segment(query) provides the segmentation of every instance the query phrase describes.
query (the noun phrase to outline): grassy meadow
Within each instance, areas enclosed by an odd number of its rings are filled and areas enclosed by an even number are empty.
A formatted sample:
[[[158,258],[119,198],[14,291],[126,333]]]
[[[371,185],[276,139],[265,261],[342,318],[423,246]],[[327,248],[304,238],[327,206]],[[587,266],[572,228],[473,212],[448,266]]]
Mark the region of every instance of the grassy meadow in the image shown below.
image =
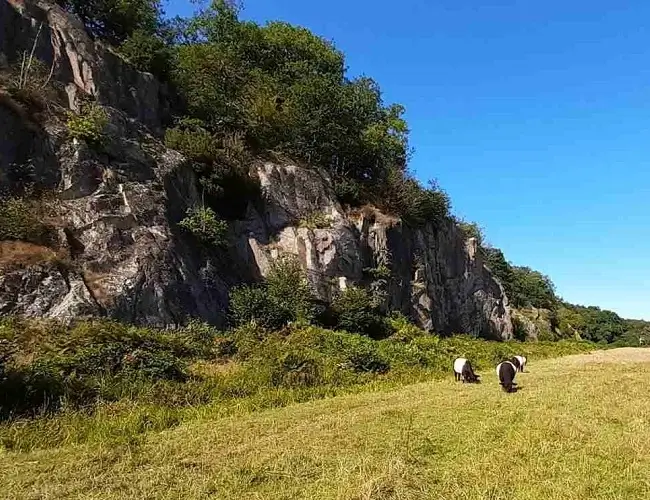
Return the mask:
[[[132,327],[109,322],[81,322],[71,328],[57,323],[9,320],[0,325],[0,447],[10,453],[79,445],[106,446],[138,445],[150,434],[174,428],[187,422],[208,421],[347,394],[388,391],[409,384],[452,377],[452,362],[458,356],[468,357],[479,371],[490,371],[498,362],[515,354],[523,354],[535,360],[594,350],[595,344],[568,341],[531,343],[483,341],[462,336],[443,338],[425,333],[400,319],[393,321],[394,334],[385,340],[373,340],[362,335],[332,331],[309,325],[297,325],[271,333],[252,326],[222,333],[204,325],[192,325],[180,330],[163,331]]]
[[[528,373],[517,375],[520,391],[511,395],[500,392],[494,372],[483,371],[483,385],[456,384],[451,377],[381,390],[346,395],[278,408],[188,421],[163,432],[150,432],[141,440],[117,445],[98,441],[24,453],[6,451],[0,455],[0,490],[5,498],[82,498],[287,499],[291,498],[348,499],[609,499],[648,498],[650,487],[650,405],[645,382],[650,374],[650,350],[620,349],[555,359],[531,360]]]

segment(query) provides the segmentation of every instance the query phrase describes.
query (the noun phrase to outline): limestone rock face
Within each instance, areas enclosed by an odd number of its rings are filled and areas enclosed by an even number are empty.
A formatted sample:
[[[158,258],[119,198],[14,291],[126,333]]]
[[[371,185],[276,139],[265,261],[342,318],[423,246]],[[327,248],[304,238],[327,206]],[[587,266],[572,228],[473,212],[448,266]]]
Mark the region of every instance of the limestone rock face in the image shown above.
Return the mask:
[[[170,113],[167,89],[150,74],[137,71],[127,64],[107,46],[90,38],[80,20],[66,12],[53,2],[46,0],[0,0],[0,59],[8,63],[20,61],[24,52],[30,54],[33,48],[36,57],[52,70],[54,79],[64,85],[69,96],[71,108],[75,105],[75,99],[80,93],[92,96],[101,104],[118,108],[157,132]]]
[[[261,273],[265,273],[273,259],[284,253],[296,255],[307,270],[312,286],[324,300],[330,299],[333,291],[344,285],[379,286],[385,297],[384,309],[401,311],[410,316],[423,328],[445,334],[466,333],[493,339],[512,339],[512,325],[507,298],[501,286],[485,266],[479,252],[476,240],[465,241],[461,232],[451,220],[438,227],[428,225],[421,229],[411,229],[398,220],[371,209],[345,215],[331,189],[327,178],[313,170],[267,164],[259,169],[265,199],[264,228],[275,236],[273,242],[261,244],[270,234],[254,234],[249,242]],[[317,229],[300,227],[312,214],[322,214],[330,219],[332,227]],[[389,269],[390,275],[379,280],[371,278],[369,271],[382,267]]]
[[[240,219],[230,222],[227,246],[215,247],[203,243],[177,225],[189,208],[202,205],[202,194],[193,170],[179,153],[166,148],[157,137],[168,113],[164,88],[149,75],[136,71],[106,47],[90,39],[77,19],[45,0],[0,0],[0,64],[11,64],[37,40],[35,54],[53,68],[53,78],[67,87],[67,107],[75,107],[78,95],[91,94],[105,107],[110,121],[102,149],[70,137],[60,121],[35,124],[7,99],[0,98],[0,182],[11,191],[15,164],[30,164],[43,187],[56,195],[48,209],[48,221],[56,230],[57,240],[48,251],[60,257],[38,260],[39,250],[18,265],[0,252],[0,313],[66,319],[84,316],[105,316],[144,325],[163,326],[182,324],[195,317],[221,326],[226,319],[229,291],[236,285],[261,280],[275,260],[285,254],[295,255],[305,270],[315,294],[326,302],[342,288],[354,285],[368,286],[382,298],[384,310],[400,310],[425,328],[442,334],[467,333],[493,339],[512,338],[510,311],[503,289],[484,265],[475,240],[466,241],[453,221],[415,229],[370,207],[349,213],[340,206],[326,175],[316,169],[269,161],[251,162],[250,173],[261,186],[261,199],[250,202]]]
[[[513,321],[513,325],[516,331],[517,337],[523,340],[542,341],[556,340],[560,338],[568,337],[570,334],[580,340],[579,333],[576,337],[576,332],[562,332],[556,327],[552,317],[552,312],[547,309],[530,308],[512,309],[511,314]]]

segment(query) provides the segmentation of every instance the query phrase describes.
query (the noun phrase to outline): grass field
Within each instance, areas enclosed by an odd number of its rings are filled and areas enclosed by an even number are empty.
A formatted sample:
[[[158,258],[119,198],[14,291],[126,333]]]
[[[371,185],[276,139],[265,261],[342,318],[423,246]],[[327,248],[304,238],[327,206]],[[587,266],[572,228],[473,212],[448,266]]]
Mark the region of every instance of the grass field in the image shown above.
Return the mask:
[[[4,498],[74,498],[95,499],[158,498],[173,499],[226,498],[275,499],[289,498],[356,499],[611,499],[650,498],[650,399],[646,382],[650,375],[650,350],[620,349],[529,363],[530,372],[516,376],[521,390],[514,395],[500,392],[494,372],[483,372],[484,384],[471,386],[447,380],[422,383],[386,392],[356,394],[209,421],[190,422],[168,431],[148,434],[145,440],[131,445],[84,445],[20,454],[8,452],[0,453],[0,495]]]

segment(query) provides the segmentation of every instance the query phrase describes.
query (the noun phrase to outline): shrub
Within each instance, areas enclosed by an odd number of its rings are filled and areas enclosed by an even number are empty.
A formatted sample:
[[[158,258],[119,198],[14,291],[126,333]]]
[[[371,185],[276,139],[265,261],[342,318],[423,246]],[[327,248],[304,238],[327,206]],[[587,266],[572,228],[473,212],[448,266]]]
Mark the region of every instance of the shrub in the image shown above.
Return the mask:
[[[103,399],[113,399],[123,397],[140,384],[150,384],[157,380],[184,381],[187,377],[187,362],[179,354],[188,354],[187,344],[174,338],[173,334],[152,330],[128,327],[110,322],[82,322],[69,330],[57,324],[48,322],[37,324],[20,321],[7,321],[0,324],[0,335],[4,344],[12,347],[2,351],[4,376],[0,378],[0,417],[56,411],[63,406],[82,406]]]
[[[68,112],[67,128],[70,136],[76,139],[85,141],[92,145],[96,146],[101,145],[104,139],[105,128],[108,123],[108,116],[102,107],[94,103],[86,103],[82,105],[79,113]]]
[[[136,31],[140,30],[149,33],[154,33],[160,27],[162,11],[159,0],[130,0],[126,1],[104,0],[57,0],[57,3],[78,16],[93,35],[106,40],[117,46]]]
[[[377,205],[401,217],[408,223],[414,226],[421,226],[427,223],[437,225],[449,217],[450,209],[450,201],[448,195],[433,181],[429,181],[429,187],[425,188],[415,179],[398,169],[390,168],[383,182],[377,186]]]
[[[272,378],[274,385],[290,387],[305,387],[314,386],[322,382],[321,376],[322,368],[320,360],[314,354],[304,350],[291,350],[280,355],[273,367]]]
[[[39,202],[31,202],[24,198],[19,198],[14,197],[10,198],[0,199],[0,240],[19,240],[42,245],[52,244],[55,237],[53,229],[39,220],[39,216],[42,216]]]
[[[243,216],[250,201],[256,199],[260,194],[259,182],[249,174],[249,154],[241,132],[228,132],[217,134],[210,132],[202,120],[189,118],[181,119],[177,127],[166,130],[165,141],[167,147],[178,150],[192,161],[200,183],[207,196],[208,203],[226,218],[236,218]]]
[[[185,218],[179,222],[179,226],[189,231],[200,240],[207,244],[218,246],[225,244],[228,225],[224,220],[219,219],[214,211],[208,207],[195,207],[188,210]]]
[[[468,222],[460,220],[458,222],[458,226],[465,239],[475,238],[477,241],[479,246],[483,246],[485,240],[484,231],[477,223],[473,222]]]
[[[52,69],[39,60],[25,52],[23,63],[11,66],[7,72],[0,71],[0,86],[5,88],[14,101],[20,103],[25,110],[31,115],[32,120],[38,123],[45,119],[37,114],[48,110],[56,104],[60,96],[61,84],[52,78]]]
[[[296,257],[288,255],[279,258],[272,265],[266,278],[268,292],[273,301],[281,308],[286,310],[290,313],[292,320],[308,321],[312,319],[314,314],[312,303],[313,301],[313,295],[305,276],[305,272],[302,268]]]
[[[237,326],[253,323],[265,329],[271,330],[280,328],[290,321],[292,316],[289,310],[281,307],[268,292],[268,288],[264,285],[244,285],[233,289],[230,294],[230,302],[229,306],[231,323]]]
[[[353,333],[358,333],[366,335],[372,338],[383,338],[388,332],[388,328],[385,320],[378,310],[371,296],[366,289],[355,287],[350,287],[343,291],[332,303],[332,309],[336,323],[336,328]]]
[[[384,264],[380,264],[376,267],[372,268],[366,268],[362,271],[366,274],[372,279],[375,280],[383,280],[385,281],[391,278],[392,273],[390,268]]]
[[[119,47],[119,52],[123,56],[136,68],[141,71],[149,72],[161,79],[167,79],[171,62],[172,52],[166,41],[156,34],[140,29],[133,31],[129,36]]]
[[[203,123],[199,120],[186,119],[181,121],[178,127],[170,128],[165,131],[165,145],[182,153],[190,159],[201,163],[210,164],[216,162],[220,157],[217,139],[209,131],[204,128]]]
[[[325,214],[317,212],[315,212],[300,220],[299,227],[306,228],[311,230],[320,229],[327,229],[331,227],[333,222],[331,217]]]
[[[353,343],[345,352],[346,361],[353,370],[359,372],[386,373],[390,368],[390,364],[388,360],[378,352],[377,346],[369,341],[361,341]]]
[[[356,180],[343,177],[333,179],[333,189],[339,201],[344,205],[355,206],[362,205],[365,198],[363,194],[363,188],[361,183]]]
[[[310,321],[314,316],[313,297],[299,262],[293,257],[287,256],[279,259],[273,263],[264,283],[260,285],[244,286],[236,288],[231,292],[230,311],[233,324],[240,325],[252,322],[266,329],[278,329],[292,321]]]
[[[172,331],[168,337],[170,346],[175,354],[180,357],[185,358],[197,357],[202,358],[208,358],[215,354],[215,343],[217,339],[223,336],[223,332],[220,331],[215,327],[203,322],[196,320],[191,320],[185,327]]]
[[[393,341],[408,343],[417,338],[428,335],[426,332],[416,326],[407,318],[402,314],[398,312],[393,312],[388,319],[388,321],[390,328],[393,332],[390,338]]]

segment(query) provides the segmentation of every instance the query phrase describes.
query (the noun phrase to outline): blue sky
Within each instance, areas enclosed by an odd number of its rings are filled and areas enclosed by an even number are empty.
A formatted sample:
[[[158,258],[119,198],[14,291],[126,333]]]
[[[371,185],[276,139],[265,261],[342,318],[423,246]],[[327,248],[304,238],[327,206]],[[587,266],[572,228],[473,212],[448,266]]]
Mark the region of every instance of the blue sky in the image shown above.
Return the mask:
[[[325,3],[300,0],[246,0],[242,17],[260,22],[279,19],[304,26],[333,42],[346,54],[350,75],[368,74],[381,84],[386,101],[405,104],[415,154],[411,165],[419,179],[436,178],[451,196],[456,214],[483,225],[490,243],[503,249],[509,261],[538,269],[553,278],[559,294],[569,301],[612,309],[623,316],[650,319],[650,22],[650,2],[639,0],[620,2],[600,0],[495,1],[483,0],[331,0]],[[187,1],[167,1],[167,14],[190,14],[194,7]]]

